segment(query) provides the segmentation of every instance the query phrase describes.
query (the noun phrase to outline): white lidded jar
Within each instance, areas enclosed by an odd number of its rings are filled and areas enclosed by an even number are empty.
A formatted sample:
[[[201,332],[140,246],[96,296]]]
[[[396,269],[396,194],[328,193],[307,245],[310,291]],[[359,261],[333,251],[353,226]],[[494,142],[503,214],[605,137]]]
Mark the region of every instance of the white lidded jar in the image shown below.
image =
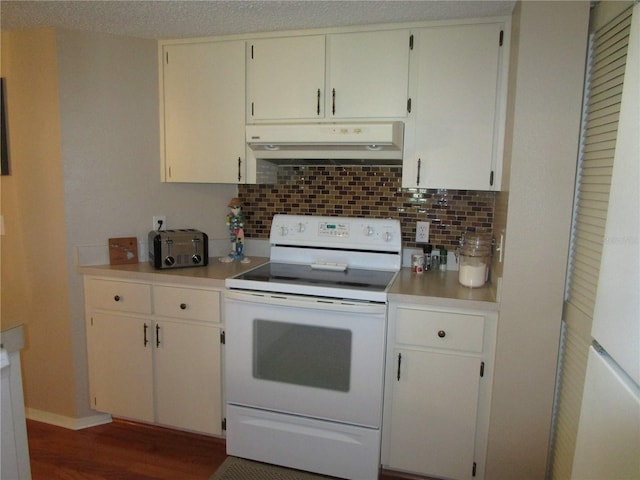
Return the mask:
[[[487,233],[469,233],[463,235],[460,241],[460,246],[458,249],[459,273],[459,283],[467,287],[475,288],[483,286],[488,279],[491,254],[491,235]]]

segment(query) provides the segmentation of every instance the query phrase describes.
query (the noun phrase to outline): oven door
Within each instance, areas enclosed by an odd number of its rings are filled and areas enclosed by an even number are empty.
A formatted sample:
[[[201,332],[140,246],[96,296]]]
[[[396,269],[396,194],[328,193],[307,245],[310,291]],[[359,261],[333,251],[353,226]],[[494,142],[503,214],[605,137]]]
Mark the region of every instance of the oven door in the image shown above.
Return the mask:
[[[226,403],[364,426],[379,428],[381,423],[386,321],[386,304],[252,292],[226,291],[224,303],[226,324],[225,366]]]

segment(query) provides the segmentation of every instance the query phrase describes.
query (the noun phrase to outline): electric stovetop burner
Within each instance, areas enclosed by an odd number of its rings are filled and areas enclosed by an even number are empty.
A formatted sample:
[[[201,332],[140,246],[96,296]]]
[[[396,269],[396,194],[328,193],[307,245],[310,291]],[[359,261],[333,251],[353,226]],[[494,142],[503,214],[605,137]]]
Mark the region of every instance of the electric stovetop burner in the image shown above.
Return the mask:
[[[347,268],[341,271],[324,270],[313,268],[309,265],[300,265],[270,262],[235,277],[240,280],[293,285],[309,285],[348,289],[354,289],[370,291],[384,291],[395,276],[396,272]]]

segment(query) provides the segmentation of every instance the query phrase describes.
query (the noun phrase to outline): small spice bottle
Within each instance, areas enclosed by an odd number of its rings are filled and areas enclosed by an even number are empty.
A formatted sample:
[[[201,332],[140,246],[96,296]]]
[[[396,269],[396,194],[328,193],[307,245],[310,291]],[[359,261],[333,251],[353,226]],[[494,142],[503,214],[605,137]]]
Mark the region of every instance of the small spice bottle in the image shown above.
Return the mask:
[[[440,250],[440,271],[446,271],[447,269],[447,256],[448,252],[447,252],[446,248],[442,247]]]

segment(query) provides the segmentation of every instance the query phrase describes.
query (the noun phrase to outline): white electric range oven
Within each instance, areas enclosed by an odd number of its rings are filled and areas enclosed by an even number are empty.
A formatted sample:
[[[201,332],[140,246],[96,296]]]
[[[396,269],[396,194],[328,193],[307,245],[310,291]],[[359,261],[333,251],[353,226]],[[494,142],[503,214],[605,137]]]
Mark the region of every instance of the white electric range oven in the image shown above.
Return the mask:
[[[387,310],[387,291],[401,267],[401,232],[398,220],[310,216],[276,215],[273,219],[270,236],[271,249],[270,262],[227,280],[224,301],[226,327],[225,368],[227,431],[227,454],[337,477],[364,480],[377,478],[379,468]]]

